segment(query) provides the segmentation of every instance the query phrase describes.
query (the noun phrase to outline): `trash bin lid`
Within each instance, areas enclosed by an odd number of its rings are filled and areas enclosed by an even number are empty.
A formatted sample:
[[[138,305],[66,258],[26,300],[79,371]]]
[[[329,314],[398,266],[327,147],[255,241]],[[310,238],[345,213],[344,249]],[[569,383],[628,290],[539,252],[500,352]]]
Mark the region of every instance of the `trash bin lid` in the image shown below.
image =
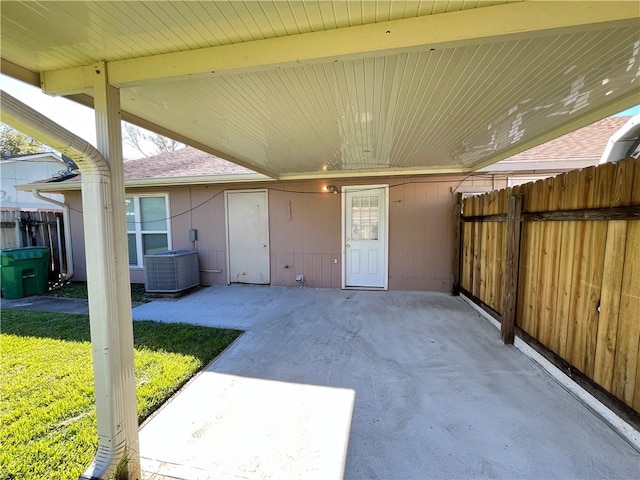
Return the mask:
[[[41,258],[49,254],[49,247],[37,247],[32,247],[10,248],[0,250],[0,257],[15,260],[21,260],[30,259]]]

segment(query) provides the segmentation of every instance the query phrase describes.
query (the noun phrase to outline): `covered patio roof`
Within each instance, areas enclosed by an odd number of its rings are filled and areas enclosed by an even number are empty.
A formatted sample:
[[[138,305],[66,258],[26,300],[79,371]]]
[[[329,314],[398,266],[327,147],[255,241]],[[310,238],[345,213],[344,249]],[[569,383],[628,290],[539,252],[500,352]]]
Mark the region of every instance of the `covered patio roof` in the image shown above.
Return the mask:
[[[92,105],[94,62],[105,61],[109,83],[121,90],[122,118],[277,179],[472,171],[617,112],[640,102],[640,7],[636,1],[553,2],[541,1],[353,1],[113,2],[2,2],[2,72],[42,87],[44,91]]]
[[[110,478],[120,465],[131,479],[140,478],[138,437],[122,158],[121,118],[276,179],[348,177],[472,171],[640,103],[640,5],[635,1],[445,1],[309,1],[35,2],[2,1],[1,29],[1,72],[39,86],[48,94],[61,95],[94,107],[96,115],[97,149],[6,94],[2,98],[2,120],[71,157],[81,169],[89,298],[98,427],[98,450],[93,463],[80,478]]]

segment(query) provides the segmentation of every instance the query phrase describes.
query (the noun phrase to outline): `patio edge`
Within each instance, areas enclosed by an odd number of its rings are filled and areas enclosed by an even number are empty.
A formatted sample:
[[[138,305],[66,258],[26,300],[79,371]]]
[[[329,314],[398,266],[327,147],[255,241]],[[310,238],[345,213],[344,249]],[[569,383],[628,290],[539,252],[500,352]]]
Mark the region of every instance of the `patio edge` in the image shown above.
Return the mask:
[[[516,335],[513,346],[535,362],[541,367],[563,387],[608,424],[620,435],[626,440],[640,453],[640,432],[601,402],[569,377],[520,338]],[[501,327],[500,323],[469,298],[461,292],[460,298],[494,326],[499,332]]]

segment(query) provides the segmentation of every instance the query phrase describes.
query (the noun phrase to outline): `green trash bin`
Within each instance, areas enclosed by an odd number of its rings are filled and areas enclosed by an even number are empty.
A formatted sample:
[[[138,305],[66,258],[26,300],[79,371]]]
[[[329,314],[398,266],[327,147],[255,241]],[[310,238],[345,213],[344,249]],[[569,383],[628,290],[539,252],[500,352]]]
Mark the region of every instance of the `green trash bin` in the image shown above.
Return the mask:
[[[50,251],[48,247],[26,247],[22,248],[10,248],[0,250],[0,269],[1,289],[3,297],[10,299],[21,298],[32,295],[45,294],[48,290],[48,278]]]

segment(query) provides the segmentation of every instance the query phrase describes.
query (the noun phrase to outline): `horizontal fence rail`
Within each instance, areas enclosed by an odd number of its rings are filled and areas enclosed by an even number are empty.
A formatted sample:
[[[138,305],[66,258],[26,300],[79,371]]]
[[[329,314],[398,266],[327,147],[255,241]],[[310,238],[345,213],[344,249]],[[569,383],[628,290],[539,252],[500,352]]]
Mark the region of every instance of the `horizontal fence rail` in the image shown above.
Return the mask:
[[[454,293],[461,291],[481,302],[498,316],[502,323],[502,333],[505,344],[512,341],[514,328],[543,346],[601,388],[636,412],[640,411],[640,160],[629,158],[618,162],[571,172],[555,177],[458,201],[454,214]]]

